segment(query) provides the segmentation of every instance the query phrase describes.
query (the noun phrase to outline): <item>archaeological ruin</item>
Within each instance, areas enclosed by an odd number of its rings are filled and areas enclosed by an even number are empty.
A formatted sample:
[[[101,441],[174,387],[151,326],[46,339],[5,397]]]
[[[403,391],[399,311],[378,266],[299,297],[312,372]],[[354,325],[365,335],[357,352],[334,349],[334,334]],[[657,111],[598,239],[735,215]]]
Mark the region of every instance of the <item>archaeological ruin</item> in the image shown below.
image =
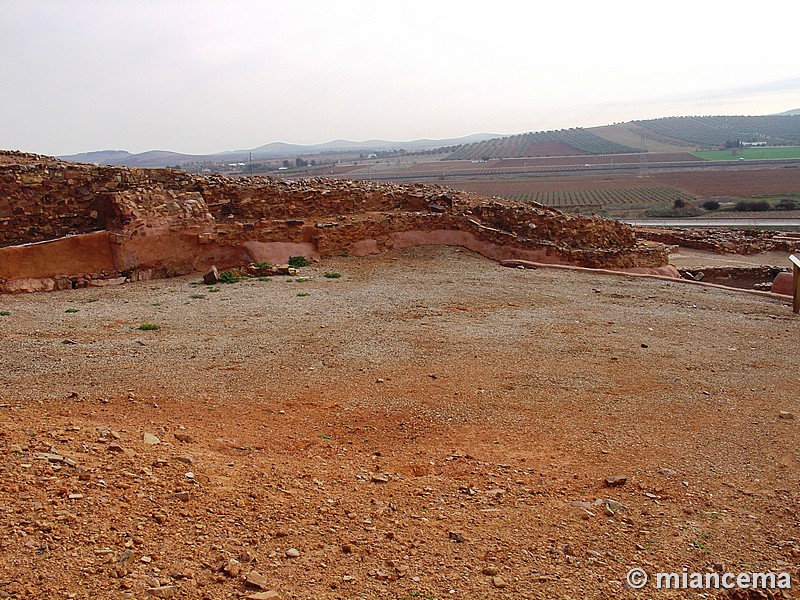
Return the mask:
[[[4,150],[0,155],[0,292],[45,291],[163,278],[205,270],[211,266],[230,268],[256,262],[285,263],[291,255],[317,259],[346,254],[358,256],[417,245],[442,244],[462,246],[495,260],[512,259],[678,276],[668,262],[666,247],[659,242],[638,240],[632,228],[613,220],[564,214],[541,205],[488,198],[433,185],[407,185],[319,178],[300,180],[189,175],[172,169],[137,169],[65,162],[49,157]]]

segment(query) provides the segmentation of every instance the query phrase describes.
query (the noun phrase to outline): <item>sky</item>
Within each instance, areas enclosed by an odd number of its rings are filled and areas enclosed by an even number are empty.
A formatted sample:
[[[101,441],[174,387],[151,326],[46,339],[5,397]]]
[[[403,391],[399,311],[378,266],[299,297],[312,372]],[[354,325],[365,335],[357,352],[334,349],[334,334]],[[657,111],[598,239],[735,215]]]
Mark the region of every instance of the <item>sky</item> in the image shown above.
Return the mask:
[[[782,0],[754,4],[704,0],[653,3],[621,1],[483,2],[431,0],[0,0],[0,148],[56,155],[111,149],[139,152],[157,149],[196,154],[252,148],[274,141],[312,145],[337,139],[408,141],[423,138],[439,139],[486,132],[504,134],[601,125],[664,116],[770,114],[800,108],[800,52],[797,48],[795,3]]]

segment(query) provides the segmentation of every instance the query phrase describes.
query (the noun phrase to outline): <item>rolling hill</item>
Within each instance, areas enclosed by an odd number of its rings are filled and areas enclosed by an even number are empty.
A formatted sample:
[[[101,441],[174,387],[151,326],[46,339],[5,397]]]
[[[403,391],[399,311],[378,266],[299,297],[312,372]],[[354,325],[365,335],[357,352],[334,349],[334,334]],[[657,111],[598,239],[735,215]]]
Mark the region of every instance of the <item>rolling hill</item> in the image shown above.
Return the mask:
[[[699,149],[716,149],[735,139],[744,142],[762,142],[769,146],[789,146],[800,145],[800,113],[763,116],[717,116],[673,117],[636,121],[600,127],[529,133],[482,141],[459,147],[447,156],[447,160],[514,158],[638,153],[644,150],[650,152],[675,152]]]

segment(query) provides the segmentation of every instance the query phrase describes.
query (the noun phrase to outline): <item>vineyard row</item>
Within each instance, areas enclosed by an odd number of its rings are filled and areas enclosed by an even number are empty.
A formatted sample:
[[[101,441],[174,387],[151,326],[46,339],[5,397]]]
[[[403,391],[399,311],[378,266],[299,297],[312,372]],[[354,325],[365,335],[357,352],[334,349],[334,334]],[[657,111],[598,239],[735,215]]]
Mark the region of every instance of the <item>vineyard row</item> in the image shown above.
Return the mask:
[[[688,202],[696,200],[693,196],[670,187],[659,187],[657,188],[639,188],[596,190],[566,191],[541,191],[503,195],[502,198],[526,202],[534,202],[555,208],[579,206],[600,206],[630,204],[672,204],[678,199]]]

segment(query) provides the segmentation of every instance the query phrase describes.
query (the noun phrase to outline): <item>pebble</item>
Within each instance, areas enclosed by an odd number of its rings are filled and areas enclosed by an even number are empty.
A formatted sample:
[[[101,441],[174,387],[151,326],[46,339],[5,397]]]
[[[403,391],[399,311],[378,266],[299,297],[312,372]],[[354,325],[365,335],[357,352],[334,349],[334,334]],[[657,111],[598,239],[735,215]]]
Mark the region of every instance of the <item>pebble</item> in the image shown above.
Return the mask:
[[[273,590],[267,590],[269,591],[258,592],[247,596],[246,599],[249,600],[272,600],[281,598],[279,594]]]
[[[177,586],[168,586],[161,586],[148,589],[148,593],[153,596],[159,598],[171,598],[176,594],[178,590]]]
[[[795,418],[794,413],[787,411],[780,411],[778,416],[782,419],[788,420],[792,420]]]
[[[464,536],[457,532],[452,531],[448,532],[448,538],[458,543],[463,543],[465,540]]]
[[[622,486],[626,484],[628,479],[626,475],[616,475],[608,477],[604,480],[604,484],[608,487],[615,487]]]
[[[296,558],[300,556],[300,551],[295,548],[290,548],[285,551],[285,553],[286,557],[291,558]]]
[[[495,588],[502,589],[508,587],[508,584],[502,577],[498,576],[494,576],[492,579],[492,583]]]
[[[155,445],[160,444],[161,440],[156,435],[146,432],[143,435],[143,442],[147,445]]]
[[[268,587],[266,578],[261,574],[254,570],[249,572],[246,578],[246,583],[252,586],[257,587],[262,590],[264,590]]]
[[[389,475],[384,473],[379,473],[381,474],[373,474],[371,477],[371,481],[375,483],[387,483],[390,479]]]

